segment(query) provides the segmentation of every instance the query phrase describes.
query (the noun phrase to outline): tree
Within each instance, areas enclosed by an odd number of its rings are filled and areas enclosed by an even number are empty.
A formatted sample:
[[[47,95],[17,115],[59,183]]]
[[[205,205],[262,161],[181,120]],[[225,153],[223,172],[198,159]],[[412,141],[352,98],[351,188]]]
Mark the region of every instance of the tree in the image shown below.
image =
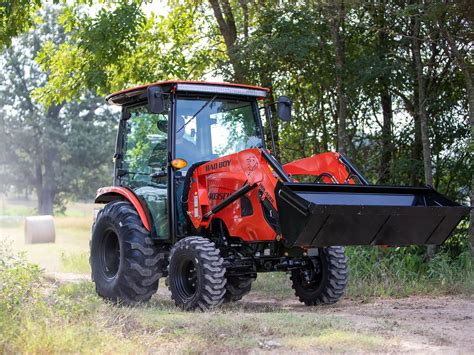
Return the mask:
[[[420,127],[423,152],[423,158],[425,182],[428,185],[433,186],[432,164],[430,138],[428,128],[428,117],[426,111],[426,100],[424,70],[424,66],[421,55],[421,45],[422,41],[421,37],[422,35],[420,29],[421,25],[420,14],[417,13],[413,15],[412,24],[412,30],[413,34],[412,43],[412,51],[415,65],[418,95],[418,106],[417,108],[420,121]]]
[[[114,126],[109,110],[102,107],[102,100],[88,93],[83,94],[83,102],[68,104],[55,104],[47,107],[35,101],[31,93],[48,81],[48,74],[40,70],[33,58],[46,39],[59,43],[65,39],[57,23],[57,13],[48,11],[43,17],[44,23],[34,31],[23,35],[0,57],[4,69],[0,74],[0,96],[3,103],[0,112],[3,119],[3,127],[1,139],[7,146],[6,156],[1,162],[5,183],[20,189],[30,186],[34,188],[38,197],[38,213],[43,214],[52,214],[55,206],[62,207],[64,199],[73,193],[76,197],[84,197],[84,194],[91,194],[91,189],[84,186],[99,186],[107,181],[111,181],[111,165],[107,168],[107,162],[113,154],[112,146]],[[73,190],[76,185],[82,185],[81,191]]]
[[[74,6],[63,9],[62,20],[69,40],[58,45],[50,42],[45,43],[37,58],[44,71],[51,73],[45,86],[35,91],[36,97],[46,105],[79,99],[84,91],[93,90],[102,96],[129,86],[167,79],[199,79],[213,62],[206,45],[202,43],[201,28],[205,27],[206,17],[197,17],[195,6],[176,5],[165,19],[152,15],[145,17],[139,1],[121,2],[111,2],[103,5],[97,14],[93,15]]]
[[[42,101],[51,104],[80,98],[86,91],[92,89],[102,94],[129,86],[168,78],[201,79],[210,73],[219,75],[227,81],[237,81],[268,86],[272,88],[272,101],[277,95],[286,94],[293,98],[294,120],[290,123],[273,122],[281,160],[285,161],[341,147],[374,182],[417,185],[426,180],[442,192],[460,201],[466,198],[472,176],[464,164],[469,154],[466,145],[468,96],[463,91],[465,72],[459,65],[459,57],[469,64],[471,60],[466,46],[468,29],[467,20],[458,21],[460,7],[412,1],[384,2],[303,2],[210,0],[197,2],[188,0],[181,2],[170,2],[170,15],[162,17],[144,14],[139,1],[102,4],[98,12],[79,11],[76,5],[69,6],[62,15],[68,39],[64,44],[46,42],[37,58],[45,72],[50,73],[47,84],[35,92]],[[452,41],[437,24],[438,13],[445,13],[447,28]],[[455,48],[460,54],[455,61]]]
[[[345,76],[346,68],[345,61],[346,63],[344,30],[345,16],[345,4],[344,0],[337,0],[339,1],[330,2],[328,6],[328,22],[330,29],[334,49],[335,67],[336,89],[338,100],[338,114],[337,131],[338,143],[337,150],[343,154],[347,154],[348,152],[349,144],[347,130],[347,117],[348,111],[347,107],[346,84]]]
[[[226,48],[226,52],[234,71],[234,75],[233,79],[237,82],[246,83],[248,79],[247,77],[248,73],[242,64],[240,57],[238,54],[238,35],[236,23],[232,8],[230,4],[229,0],[208,0],[211,6],[221,34],[224,40]],[[245,27],[248,33],[248,8],[246,5],[241,8],[245,11],[245,17],[246,21]]]
[[[36,12],[41,6],[41,0],[12,0],[0,2],[0,50],[11,44],[12,38],[26,31],[33,25]]]
[[[446,42],[445,46],[447,50],[454,59],[454,61],[463,75],[468,101],[468,108],[471,139],[469,151],[471,158],[469,164],[471,172],[471,181],[470,204],[474,208],[474,159],[471,157],[474,153],[474,68],[472,61],[472,55],[469,55],[469,49],[473,39],[472,29],[474,24],[474,20],[472,16],[474,9],[474,5],[469,1],[460,1],[459,3],[447,4],[441,7],[435,6],[435,17],[442,36]],[[471,257],[474,264],[474,209],[470,212],[470,235]]]

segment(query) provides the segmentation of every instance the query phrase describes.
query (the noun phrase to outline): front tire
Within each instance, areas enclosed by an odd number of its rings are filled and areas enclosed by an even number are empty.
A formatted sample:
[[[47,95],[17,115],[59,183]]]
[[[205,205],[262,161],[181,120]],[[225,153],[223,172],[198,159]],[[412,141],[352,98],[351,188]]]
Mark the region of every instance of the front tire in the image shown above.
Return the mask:
[[[90,263],[92,272],[92,279],[95,284],[97,294],[105,299],[117,303],[129,305],[148,301],[157,290],[159,278],[162,276],[163,264],[166,260],[164,254],[160,253],[149,233],[144,227],[135,209],[128,201],[111,201],[99,213],[93,228]]]
[[[214,243],[202,237],[194,236],[196,237],[187,237],[177,242],[171,251],[169,259],[169,273],[168,280],[172,298],[177,306],[185,310],[190,310],[199,309],[204,311],[220,305],[223,301],[226,290],[225,288],[226,282],[225,274],[226,270],[223,264],[223,259],[220,255],[220,251],[216,248]]]
[[[343,295],[347,284],[348,272],[348,260],[344,253],[344,248],[339,246],[333,247],[319,248],[319,256],[310,258],[310,267],[293,270],[291,275],[292,287],[295,291],[295,295],[299,298],[299,300],[309,306],[325,304],[332,304],[338,301]]]

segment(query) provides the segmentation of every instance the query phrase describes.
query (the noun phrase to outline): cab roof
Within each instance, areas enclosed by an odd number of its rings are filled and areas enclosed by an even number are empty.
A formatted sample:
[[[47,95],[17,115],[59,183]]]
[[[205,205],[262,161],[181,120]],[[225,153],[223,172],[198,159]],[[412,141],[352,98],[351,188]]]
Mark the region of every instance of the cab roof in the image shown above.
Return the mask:
[[[127,89],[110,94],[106,98],[107,103],[121,106],[146,101],[148,87],[155,86],[160,86],[165,93],[186,92],[193,93],[224,94],[233,95],[250,96],[259,99],[263,99],[267,96],[269,89],[263,87],[239,84],[220,82],[192,81],[185,81],[173,80],[171,81],[164,81],[152,83]]]

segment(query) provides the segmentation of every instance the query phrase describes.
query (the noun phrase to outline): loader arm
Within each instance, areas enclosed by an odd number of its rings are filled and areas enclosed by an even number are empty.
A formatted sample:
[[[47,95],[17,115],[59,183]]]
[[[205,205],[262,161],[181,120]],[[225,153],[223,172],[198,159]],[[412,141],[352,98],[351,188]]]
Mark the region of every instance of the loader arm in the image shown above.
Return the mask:
[[[322,178],[320,183],[299,183],[279,173],[265,152],[259,149],[249,149],[208,162],[195,169],[190,184],[187,213],[196,229],[209,227],[212,219],[217,218],[224,222],[231,236],[238,237],[245,241],[261,241],[282,240],[286,248],[301,247],[306,248],[345,245],[390,245],[394,246],[440,244],[446,240],[464,216],[468,214],[470,208],[459,205],[443,196],[430,187],[401,187],[368,185],[358,171],[344,160],[343,156],[337,153],[325,153],[289,163],[283,166],[286,174],[318,176]]]
[[[351,165],[345,157],[339,153],[335,152],[324,152],[326,153],[317,154],[307,158],[299,159],[283,165],[283,168],[286,173],[292,176],[315,176],[316,180],[324,183],[355,184],[355,179],[360,181],[365,185],[365,178],[362,177],[358,171],[353,169]]]

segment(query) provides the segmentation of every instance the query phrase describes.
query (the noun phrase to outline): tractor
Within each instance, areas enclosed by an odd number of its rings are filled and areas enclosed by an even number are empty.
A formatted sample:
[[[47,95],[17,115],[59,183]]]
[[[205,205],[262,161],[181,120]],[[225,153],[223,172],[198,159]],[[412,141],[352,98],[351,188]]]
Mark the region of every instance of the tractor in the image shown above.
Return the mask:
[[[263,87],[225,83],[178,81],[164,81],[125,90],[107,96],[106,101],[121,108],[114,158],[114,185],[98,189],[95,202],[104,205],[96,214],[92,233],[90,262],[97,293],[106,300],[127,305],[148,301],[157,290],[160,279],[166,279],[174,304],[185,310],[206,310],[227,302],[236,302],[249,293],[259,272],[289,272],[295,295],[306,305],[332,304],[343,296],[348,277],[348,262],[343,246],[358,245],[377,245],[396,246],[442,244],[470,210],[440,195],[431,186],[413,187],[371,185],[359,170],[342,153],[326,152],[282,165],[265,145],[262,111],[271,127],[273,110],[284,122],[291,119],[291,100],[284,96],[268,104],[269,90]]]

